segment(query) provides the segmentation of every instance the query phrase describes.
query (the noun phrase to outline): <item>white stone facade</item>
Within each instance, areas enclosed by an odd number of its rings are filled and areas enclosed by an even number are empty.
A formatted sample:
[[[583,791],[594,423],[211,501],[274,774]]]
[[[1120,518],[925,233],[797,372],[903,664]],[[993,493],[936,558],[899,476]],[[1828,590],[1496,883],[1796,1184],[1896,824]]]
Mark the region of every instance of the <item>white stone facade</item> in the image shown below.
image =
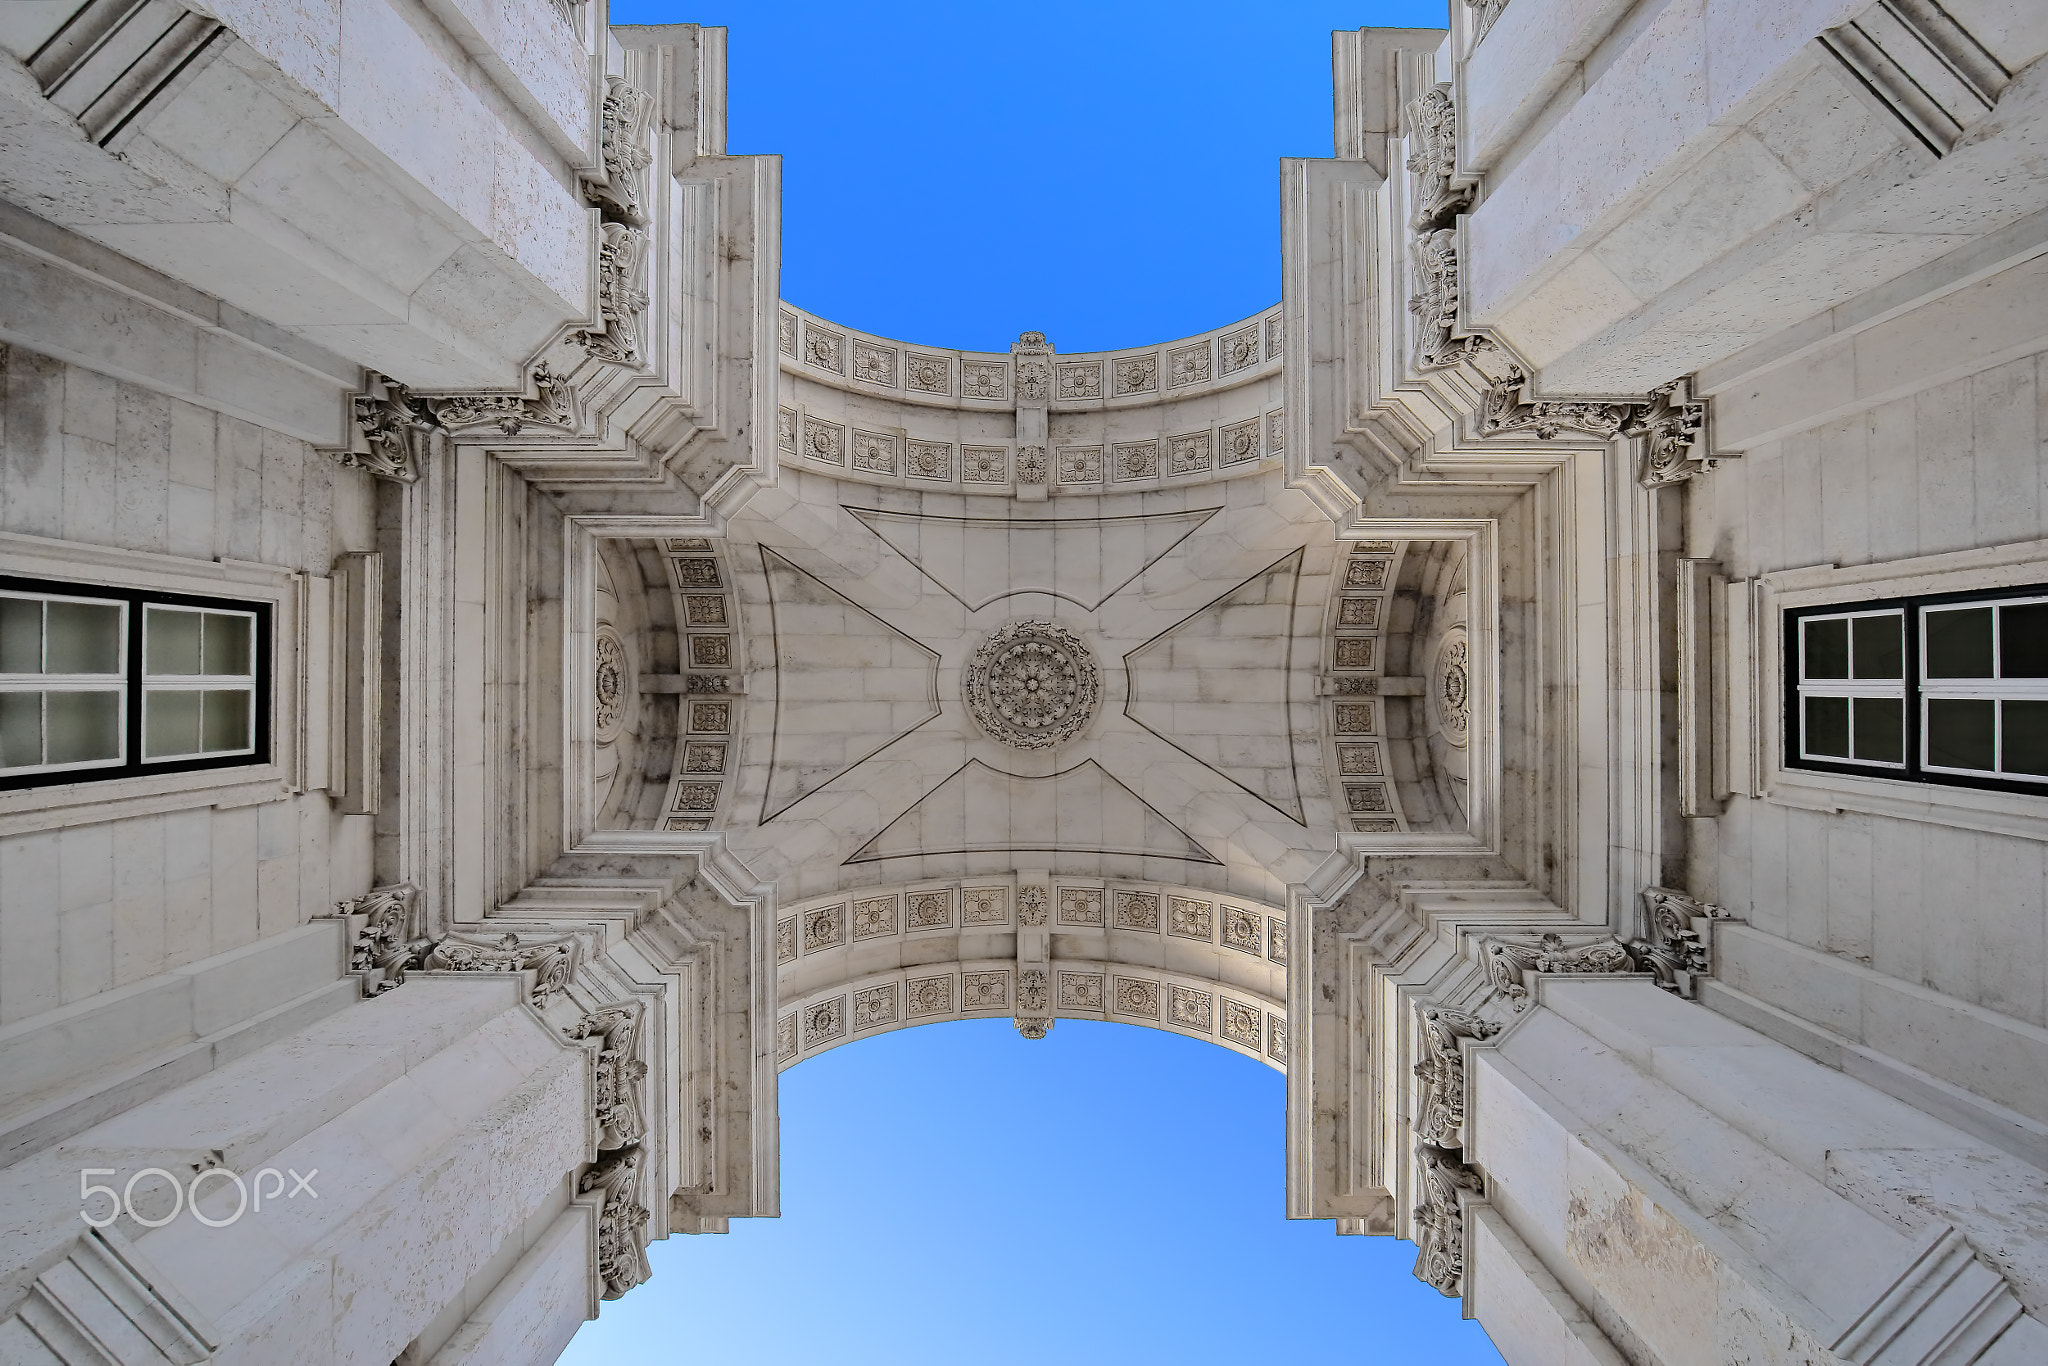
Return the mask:
[[[2048,597],[2048,21],[2030,0],[1787,0],[1767,6],[1454,0],[1449,28],[1335,35],[1336,158],[1283,163],[1282,301],[1201,336],[1081,355],[1027,332],[1005,353],[964,353],[865,333],[780,300],[777,163],[723,151],[723,29],[609,27],[603,0],[348,0],[338,7],[38,0],[0,22],[0,1133],[0,1361],[549,1362],[598,1305],[644,1280],[648,1241],[778,1212],[776,1073],[816,1052],[918,1022],[1008,1016],[1028,1039],[1073,1018],[1149,1024],[1251,1055],[1288,1075],[1289,1214],[1417,1242],[1417,1274],[1478,1317],[1511,1363],[2032,1362],[2048,1358],[2048,788],[2028,604]],[[159,666],[151,612],[210,608],[256,623],[254,663]],[[168,695],[214,698],[232,673],[255,710],[169,762]],[[1871,621],[1871,665],[1829,674],[1807,621]],[[1951,672],[1933,634],[1968,611],[1998,662]],[[79,664],[78,603],[126,625],[116,664]]]

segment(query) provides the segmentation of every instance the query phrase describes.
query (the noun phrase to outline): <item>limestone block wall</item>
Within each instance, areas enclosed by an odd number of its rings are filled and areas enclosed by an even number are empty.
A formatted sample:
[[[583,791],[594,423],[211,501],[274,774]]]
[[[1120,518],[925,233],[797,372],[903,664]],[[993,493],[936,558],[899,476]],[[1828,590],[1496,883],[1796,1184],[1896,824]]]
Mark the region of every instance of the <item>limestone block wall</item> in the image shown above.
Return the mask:
[[[1729,789],[1718,818],[1693,821],[1688,873],[1695,888],[1749,923],[1724,935],[1719,1000],[1810,1050],[1896,1073],[1956,1083],[1990,1105],[1977,1120],[2039,1157],[2048,1114],[2048,984],[2041,945],[2048,940],[2048,832],[2035,797],[1856,780],[1814,782],[1776,764],[1783,722],[1776,604],[1784,592],[1867,597],[1886,590],[1859,585],[1900,575],[1898,592],[1924,593],[2048,579],[2041,543],[2048,534],[2048,341],[2038,319],[2048,266],[2038,254],[1979,277],[1955,275],[1909,309],[1851,311],[1833,335],[1784,355],[1735,358],[1715,372],[1717,446],[1740,453],[1690,488],[1686,549],[1726,581],[1720,683],[1727,690],[1720,755]]]

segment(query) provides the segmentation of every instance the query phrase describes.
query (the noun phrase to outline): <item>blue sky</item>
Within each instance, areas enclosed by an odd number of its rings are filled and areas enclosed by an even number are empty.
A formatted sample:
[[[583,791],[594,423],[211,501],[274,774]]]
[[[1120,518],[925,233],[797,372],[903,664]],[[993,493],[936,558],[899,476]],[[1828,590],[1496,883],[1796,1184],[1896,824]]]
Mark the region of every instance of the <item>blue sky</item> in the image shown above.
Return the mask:
[[[805,1062],[782,1076],[783,1218],[736,1222],[726,1237],[674,1237],[650,1250],[655,1277],[584,1328],[563,1360],[575,1366],[710,1362],[842,1366],[958,1358],[982,1366],[1049,1366],[1068,1361],[1248,1365],[1283,1360],[1490,1366],[1501,1361],[1477,1325],[1411,1277],[1412,1244],[1334,1236],[1331,1224],[1284,1219],[1283,1078],[1218,1047],[1135,1027],[1063,1020],[1045,1041],[1022,1041],[1005,1020],[923,1026],[859,1042]],[[1279,299],[1278,158],[1331,154],[1329,31],[1366,25],[1442,25],[1445,3],[973,4],[612,1],[614,23],[702,22],[730,28],[730,150],[784,156],[783,297],[862,330],[930,344],[1000,350],[1028,327],[1069,352],[1135,345],[1207,330]]]

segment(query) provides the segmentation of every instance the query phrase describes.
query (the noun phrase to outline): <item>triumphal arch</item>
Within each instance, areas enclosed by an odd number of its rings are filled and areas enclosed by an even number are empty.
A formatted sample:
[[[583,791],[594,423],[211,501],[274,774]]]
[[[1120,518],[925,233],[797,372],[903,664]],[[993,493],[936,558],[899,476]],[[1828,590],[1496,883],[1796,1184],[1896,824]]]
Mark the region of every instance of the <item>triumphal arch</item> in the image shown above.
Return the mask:
[[[874,335],[779,298],[778,160],[725,152],[723,29],[609,26],[604,0],[30,0],[0,10],[0,1361],[546,1363],[590,1314],[646,1279],[648,1242],[777,1213],[777,1072],[871,1033],[960,1018],[1123,1021],[1210,1041],[1286,1073],[1289,1213],[1418,1244],[1416,1270],[1522,1363],[2037,1363],[2048,1359],[2048,1001],[2048,8],[2015,0],[1452,0],[1448,27],[1334,36],[1335,157],[1280,163],[1282,299],[1202,335],[1081,354],[1033,331],[991,354]]]

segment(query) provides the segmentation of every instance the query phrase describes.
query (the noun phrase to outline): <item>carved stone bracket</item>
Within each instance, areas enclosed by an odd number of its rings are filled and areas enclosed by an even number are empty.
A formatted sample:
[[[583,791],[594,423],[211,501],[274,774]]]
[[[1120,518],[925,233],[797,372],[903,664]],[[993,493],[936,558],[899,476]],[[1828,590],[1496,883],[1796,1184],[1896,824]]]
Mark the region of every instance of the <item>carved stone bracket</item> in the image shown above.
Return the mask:
[[[429,435],[439,424],[430,409],[402,385],[376,372],[370,372],[365,392],[352,397],[352,415],[363,449],[345,448],[332,453],[343,466],[363,469],[378,477],[405,483],[417,481]]]
[[[1418,1255],[1413,1275],[1449,1298],[1461,1295],[1465,1261],[1465,1230],[1459,1192],[1482,1193],[1483,1185],[1479,1171],[1463,1162],[1458,1154],[1424,1141],[1417,1144],[1418,1179],[1423,1202],[1413,1209]]]
[[[1540,439],[1551,440],[1567,429],[1606,438],[1617,436],[1633,414],[1633,405],[1608,401],[1576,399],[1529,401],[1522,396],[1528,377],[1518,366],[1490,387],[1480,421],[1480,436],[1491,437],[1529,430]]]
[[[1711,974],[1710,942],[1701,931],[1702,921],[1731,918],[1727,909],[1670,888],[1649,887],[1641,895],[1647,937],[1628,943],[1627,948],[1641,969],[1654,973],[1658,987],[1689,998],[1693,995],[1697,978]]]
[[[1498,1033],[1501,1026],[1464,1011],[1446,1007],[1424,1007],[1420,1012],[1423,1055],[1412,1070],[1424,1084],[1416,1131],[1417,1137],[1443,1150],[1464,1148],[1465,1075],[1460,1040],[1467,1038],[1486,1039]]]
[[[1689,380],[1680,379],[1651,392],[1648,402],[1633,412],[1620,430],[1623,436],[1645,438],[1647,448],[1637,478],[1646,489],[1678,484],[1714,469],[1718,459],[1701,451],[1707,405],[1692,400]]]
[[[458,395],[425,399],[438,423],[452,433],[493,425],[507,436],[516,436],[529,427],[541,427],[573,432],[578,426],[578,404],[573,390],[542,361],[531,373],[534,395]]]
[[[1471,42],[1474,47],[1482,40],[1507,6],[1509,0],[1464,0],[1472,14],[1472,32]]]
[[[620,223],[608,222],[601,225],[598,300],[601,329],[583,329],[576,334],[576,341],[593,359],[626,366],[639,366],[643,361],[642,319],[650,299],[645,285],[649,244],[645,231]]]
[[[593,1108],[601,1149],[621,1148],[640,1142],[646,1131],[641,1093],[649,1068],[635,1056],[643,1006],[636,1000],[608,1004],[591,1011],[566,1031],[571,1039],[598,1039]]]
[[[403,984],[405,969],[426,946],[426,941],[417,939],[418,888],[402,883],[376,887],[364,895],[336,903],[331,915],[349,921],[353,932],[350,948],[350,971],[362,975],[364,995],[379,995]]]
[[[641,225],[647,220],[642,202],[643,178],[652,160],[648,139],[656,103],[653,96],[633,86],[619,75],[607,76],[607,87],[602,106],[601,149],[602,181],[593,179],[586,184],[586,196],[594,203],[632,225]]]
[[[637,1145],[602,1154],[578,1179],[578,1193],[602,1192],[603,1200],[598,1222],[598,1269],[605,1300],[617,1299],[652,1276],[644,1251],[649,1239],[649,1211],[639,1203],[641,1148]]]
[[[1053,1026],[1054,1021],[1051,1015],[1049,972],[1043,968],[1032,967],[1020,970],[1017,980],[1017,1013],[1013,1022],[1019,1033],[1026,1039],[1043,1039]]]
[[[1555,933],[1546,933],[1536,942],[1489,938],[1483,942],[1482,953],[1489,983],[1513,1002],[1517,1011],[1525,1009],[1529,991],[1526,977],[1532,973],[1591,975],[1640,971],[1627,946],[1614,937],[1571,946]]]

